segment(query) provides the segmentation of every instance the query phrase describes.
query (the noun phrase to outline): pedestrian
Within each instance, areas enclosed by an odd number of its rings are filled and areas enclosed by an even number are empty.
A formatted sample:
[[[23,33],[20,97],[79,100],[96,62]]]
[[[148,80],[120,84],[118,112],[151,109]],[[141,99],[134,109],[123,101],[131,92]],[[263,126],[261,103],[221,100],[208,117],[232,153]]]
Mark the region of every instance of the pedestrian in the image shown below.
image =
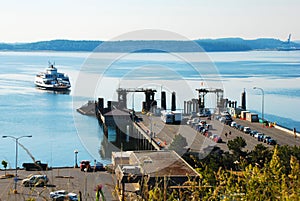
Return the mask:
[[[231,135],[231,131],[229,131],[229,135]]]
[[[227,139],[227,137],[228,135],[226,131],[225,135]]]
[[[294,136],[296,139],[297,135],[296,128],[293,128]]]

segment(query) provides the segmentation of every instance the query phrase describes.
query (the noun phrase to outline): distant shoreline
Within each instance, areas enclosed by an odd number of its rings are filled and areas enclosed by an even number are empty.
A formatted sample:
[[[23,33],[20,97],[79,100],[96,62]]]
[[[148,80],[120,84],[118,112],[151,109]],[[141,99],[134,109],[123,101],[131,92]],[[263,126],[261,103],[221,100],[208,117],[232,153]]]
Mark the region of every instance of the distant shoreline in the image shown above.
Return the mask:
[[[147,53],[176,52],[234,52],[257,51],[295,51],[300,50],[300,44],[293,42],[285,42],[277,39],[267,38],[262,38],[251,40],[245,40],[241,38],[222,38],[220,39],[205,39],[190,41],[162,40],[135,40],[113,41],[94,41],[82,40],[78,41],[74,40],[56,40],[27,43],[0,43],[0,51],[14,51],[18,52],[33,51],[49,51],[60,52],[64,51],[73,52],[124,52]]]

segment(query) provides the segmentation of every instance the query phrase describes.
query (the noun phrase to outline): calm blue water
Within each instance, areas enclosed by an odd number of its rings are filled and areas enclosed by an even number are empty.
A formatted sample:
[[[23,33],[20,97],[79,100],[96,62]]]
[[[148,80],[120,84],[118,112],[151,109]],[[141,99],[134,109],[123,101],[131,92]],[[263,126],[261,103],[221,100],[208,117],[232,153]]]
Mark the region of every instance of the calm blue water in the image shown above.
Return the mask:
[[[102,132],[96,119],[78,114],[75,110],[77,106],[83,104],[88,100],[93,100],[99,96],[111,95],[107,99],[116,99],[114,92],[116,87],[127,80],[137,83],[136,87],[141,87],[144,80],[148,80],[158,86],[162,83],[173,82],[180,78],[198,88],[205,77],[205,86],[222,86],[225,91],[225,96],[232,100],[240,101],[240,94],[245,89],[247,93],[247,106],[249,110],[260,114],[261,104],[261,95],[259,90],[253,90],[253,86],[262,87],[265,91],[265,118],[291,128],[295,127],[300,131],[300,111],[299,107],[300,99],[300,52],[256,52],[210,53],[203,59],[194,58],[187,62],[173,55],[164,55],[163,53],[126,55],[113,62],[110,61],[116,55],[105,53],[95,58],[89,58],[90,53],[52,52],[0,52],[0,121],[1,135],[9,135],[13,136],[32,135],[32,138],[21,138],[20,143],[26,147],[34,158],[46,162],[51,166],[74,166],[74,150],[78,150],[78,160],[87,159],[91,160],[95,159],[109,164],[109,159],[102,159],[98,152],[101,148],[103,139]],[[36,89],[33,84],[35,74],[44,70],[49,60],[55,62],[59,70],[70,75],[72,87],[70,94],[59,94]],[[89,78],[94,76],[100,78],[99,73],[103,73],[105,78],[111,79],[105,84],[99,82],[98,91],[85,94],[89,87],[84,86],[78,91],[79,85],[78,76],[86,71],[81,68],[86,69],[87,77],[84,83],[89,83]],[[8,160],[10,167],[14,168],[15,142],[11,139],[0,138],[0,160]],[[32,161],[30,156],[23,148],[19,147],[19,166],[24,162]],[[129,97],[130,107],[132,103]],[[134,105],[138,105],[136,99]],[[191,99],[195,97],[187,96]]]

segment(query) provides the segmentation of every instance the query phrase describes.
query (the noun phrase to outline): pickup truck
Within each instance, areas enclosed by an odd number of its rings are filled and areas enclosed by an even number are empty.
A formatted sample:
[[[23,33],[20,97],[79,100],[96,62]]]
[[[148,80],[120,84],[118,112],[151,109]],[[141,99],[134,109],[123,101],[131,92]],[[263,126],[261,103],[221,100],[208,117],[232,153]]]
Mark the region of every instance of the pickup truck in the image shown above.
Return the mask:
[[[41,163],[41,161],[36,161],[33,163],[23,163],[22,165],[25,169],[27,171],[31,171],[36,170],[38,171],[43,170],[47,170],[48,168],[48,164]]]

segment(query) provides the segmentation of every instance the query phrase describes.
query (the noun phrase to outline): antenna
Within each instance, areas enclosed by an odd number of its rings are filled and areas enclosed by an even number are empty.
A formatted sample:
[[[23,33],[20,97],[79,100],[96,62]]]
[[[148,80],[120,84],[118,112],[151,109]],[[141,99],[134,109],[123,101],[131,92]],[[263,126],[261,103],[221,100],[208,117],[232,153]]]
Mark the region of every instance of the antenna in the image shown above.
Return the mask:
[[[291,35],[290,33],[288,39],[287,43],[289,44],[291,39]]]

